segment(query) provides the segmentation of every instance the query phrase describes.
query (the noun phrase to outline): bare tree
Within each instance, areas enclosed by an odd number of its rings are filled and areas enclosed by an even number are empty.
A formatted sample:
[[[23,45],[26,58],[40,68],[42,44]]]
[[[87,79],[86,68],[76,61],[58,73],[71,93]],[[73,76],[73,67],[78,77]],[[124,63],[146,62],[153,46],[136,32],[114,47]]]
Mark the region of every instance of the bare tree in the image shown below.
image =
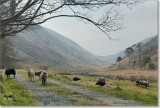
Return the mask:
[[[119,56],[116,61],[117,62],[119,62],[119,69],[120,67],[120,63],[122,60],[123,59]]]
[[[144,67],[142,65],[142,43],[138,43],[137,46],[138,52],[139,64],[140,68]]]
[[[128,56],[129,60],[129,66],[130,68],[132,61],[132,57],[134,56],[132,56],[134,52],[133,48],[131,47],[127,48],[126,47],[125,54]]]
[[[77,19],[85,22],[89,22],[93,24],[99,29],[106,34],[109,38],[109,39],[113,39],[107,34],[110,32],[119,30],[123,28],[121,21],[120,21],[122,17],[120,14],[120,12],[115,8],[121,5],[125,5],[129,7],[133,6],[143,0],[0,0],[0,39],[4,38],[7,36],[12,36],[16,33],[20,32],[32,26],[43,23],[48,20],[52,18],[66,17],[77,18]],[[104,9],[105,11],[102,17],[96,19],[91,13],[96,13],[99,9]]]

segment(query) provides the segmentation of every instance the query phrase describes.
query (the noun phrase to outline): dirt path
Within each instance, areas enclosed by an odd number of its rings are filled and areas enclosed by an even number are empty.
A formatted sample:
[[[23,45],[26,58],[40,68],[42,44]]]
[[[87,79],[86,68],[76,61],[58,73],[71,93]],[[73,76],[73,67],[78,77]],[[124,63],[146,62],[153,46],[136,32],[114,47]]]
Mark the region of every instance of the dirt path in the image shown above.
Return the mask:
[[[26,88],[32,91],[36,94],[36,99],[37,97],[38,101],[42,103],[41,105],[46,106],[72,106],[67,98],[62,96],[57,95],[52,92],[48,91],[50,90],[45,89],[38,85],[32,83],[23,79],[19,76],[17,74],[16,79],[16,80],[24,84]]]
[[[81,88],[77,86],[73,86],[68,84],[62,83],[62,82],[51,79],[48,79],[47,82],[49,83],[56,84],[56,85],[70,89],[76,92],[78,92],[90,97],[104,102],[105,103],[107,103],[107,105],[112,106],[141,106],[143,105],[139,103],[134,101],[126,100],[125,100],[118,98],[108,95],[101,93],[95,92],[85,89]]]
[[[73,90],[73,91],[84,94],[85,95],[91,98],[104,102],[106,105],[111,106],[141,106],[143,105],[139,103],[134,101],[125,100],[108,95],[101,93],[95,92],[85,89],[84,89],[80,87],[67,84],[64,83],[56,80],[51,79],[47,79],[47,81],[48,83],[58,85],[58,86]],[[24,79],[19,76],[16,76],[16,80],[22,83],[26,86],[26,88],[32,91],[36,94],[36,98],[41,102],[43,106],[73,106],[67,97],[58,95],[48,90],[43,88],[39,85],[34,84]]]

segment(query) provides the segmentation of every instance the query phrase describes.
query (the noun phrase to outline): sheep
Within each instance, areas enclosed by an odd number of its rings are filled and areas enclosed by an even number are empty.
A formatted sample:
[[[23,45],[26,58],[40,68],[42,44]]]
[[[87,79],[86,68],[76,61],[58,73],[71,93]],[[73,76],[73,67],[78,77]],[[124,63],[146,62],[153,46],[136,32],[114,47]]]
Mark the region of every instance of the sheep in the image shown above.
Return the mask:
[[[48,75],[47,72],[43,71],[40,75],[40,79],[42,80],[42,85],[45,85],[46,84]]]
[[[29,77],[30,81],[34,81],[34,76],[35,74],[33,70],[29,69],[27,70],[28,74],[28,79]]]
[[[138,80],[140,81],[136,81],[136,85],[138,86],[142,85],[146,87],[145,88],[149,87],[149,82],[145,81]]]
[[[40,75],[43,71],[44,70],[39,70],[41,71],[35,72],[35,76],[39,77],[40,80]]]
[[[100,77],[96,83],[96,85],[104,86],[106,84],[105,79],[104,77]]]
[[[81,80],[79,77],[75,77],[74,76],[73,81],[76,81]]]

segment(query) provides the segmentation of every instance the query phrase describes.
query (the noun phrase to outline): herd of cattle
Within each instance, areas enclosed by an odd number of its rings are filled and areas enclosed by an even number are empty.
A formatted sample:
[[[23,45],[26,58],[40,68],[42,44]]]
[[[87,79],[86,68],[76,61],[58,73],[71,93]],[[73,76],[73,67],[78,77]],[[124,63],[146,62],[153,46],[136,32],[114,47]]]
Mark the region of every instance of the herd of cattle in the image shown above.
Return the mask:
[[[39,72],[34,72],[33,70],[29,69],[27,71],[29,80],[32,81],[34,81],[34,76],[40,77],[38,78],[42,80],[42,84],[45,85],[47,80],[48,74],[48,73],[42,70],[38,71]],[[12,73],[13,76],[14,74],[14,79],[16,74],[16,73],[15,69],[6,69],[5,72],[5,76],[6,74],[8,79]]]
[[[29,77],[30,81],[33,81],[34,80],[34,76],[40,77],[39,78],[42,82],[43,85],[45,85],[47,81],[48,73],[42,70],[41,70],[37,72],[32,71],[34,70],[28,69],[27,71],[28,75],[28,79]],[[102,87],[107,84],[106,83],[105,77],[101,77],[97,80],[96,85],[102,86]],[[147,88],[148,86],[149,88],[149,82],[141,80],[137,81],[136,80],[136,85],[139,86],[143,86]],[[7,69],[6,68],[5,73],[7,75],[7,79],[10,75],[10,74],[14,75],[14,79],[16,74],[16,73],[15,69]],[[74,76],[73,81],[75,81],[82,80],[78,77],[75,77]]]

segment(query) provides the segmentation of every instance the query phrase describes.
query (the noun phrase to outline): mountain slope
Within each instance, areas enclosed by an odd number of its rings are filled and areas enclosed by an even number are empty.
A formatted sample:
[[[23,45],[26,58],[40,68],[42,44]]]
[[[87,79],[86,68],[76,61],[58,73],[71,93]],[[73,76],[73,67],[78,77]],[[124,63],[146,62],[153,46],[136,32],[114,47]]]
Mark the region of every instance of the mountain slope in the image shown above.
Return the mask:
[[[140,44],[141,42],[143,46],[145,46],[150,49],[151,46],[154,46],[154,47],[158,45],[158,36],[153,36],[148,38],[147,38],[139,42]],[[111,63],[115,63],[115,62],[119,56],[122,58],[126,57],[125,56],[125,49],[115,54],[104,57],[105,59]],[[131,45],[130,47],[132,47]],[[135,43],[135,45],[136,45],[136,44]],[[153,44],[154,44],[155,45],[153,45]]]
[[[71,67],[78,66],[91,66],[102,65],[106,65],[109,63],[105,60],[101,59],[101,57],[94,55],[84,49],[74,42],[67,38],[53,31],[43,27],[39,26],[39,28],[38,29],[30,30],[19,33],[12,37],[7,37],[11,43],[9,47],[12,48],[13,52],[11,51],[10,50],[10,54],[18,59],[23,60],[30,60],[42,63],[49,65],[68,66],[73,66]]]
[[[131,57],[133,59],[130,59],[131,60],[130,65],[129,67],[129,63],[129,57],[124,54],[125,50],[115,55],[112,55],[112,57],[115,57],[115,60],[114,63],[108,68],[113,69],[120,69],[119,66],[119,62],[116,62],[116,60],[120,54],[122,54],[125,56],[121,56],[123,60],[122,60],[120,64],[121,64],[121,69],[133,69],[137,68],[150,69],[151,64],[153,66],[154,64],[154,69],[158,69],[158,36],[153,36],[151,37],[139,42],[140,43],[135,44],[131,46],[130,46],[134,51]],[[140,44],[141,48],[139,46]]]

